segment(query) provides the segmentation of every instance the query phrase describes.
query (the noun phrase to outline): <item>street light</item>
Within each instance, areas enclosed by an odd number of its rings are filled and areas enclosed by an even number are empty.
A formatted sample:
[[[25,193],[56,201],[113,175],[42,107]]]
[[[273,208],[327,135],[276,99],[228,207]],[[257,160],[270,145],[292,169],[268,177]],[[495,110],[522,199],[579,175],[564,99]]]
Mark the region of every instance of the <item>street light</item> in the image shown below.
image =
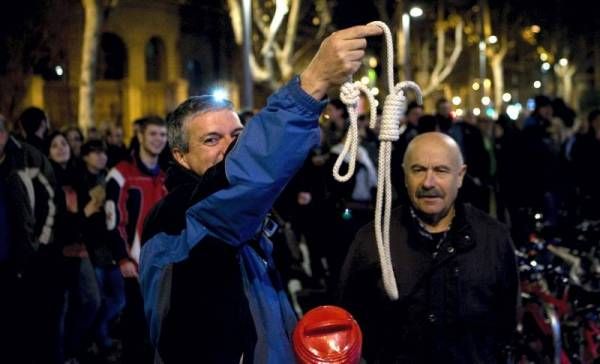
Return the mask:
[[[551,67],[549,63],[548,62],[544,62],[541,67],[543,71],[548,71]]]
[[[409,13],[404,13],[402,16],[402,26],[404,37],[404,65],[405,79],[410,80],[411,78],[410,63],[409,59],[410,55],[410,17],[416,18],[423,15],[423,10],[420,8],[415,6],[410,9]]]
[[[419,17],[423,15],[423,10],[419,7],[412,7],[409,12],[409,15],[414,18]]]

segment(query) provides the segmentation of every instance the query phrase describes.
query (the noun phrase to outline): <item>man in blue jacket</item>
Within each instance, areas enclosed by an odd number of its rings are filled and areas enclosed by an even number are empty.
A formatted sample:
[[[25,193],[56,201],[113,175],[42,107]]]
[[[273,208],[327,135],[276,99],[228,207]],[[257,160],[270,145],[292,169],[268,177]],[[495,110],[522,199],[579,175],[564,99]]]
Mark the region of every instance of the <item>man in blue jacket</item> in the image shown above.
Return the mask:
[[[327,89],[345,82],[361,65],[367,36],[381,34],[378,26],[358,26],[337,32],[324,40],[318,52],[304,72],[270,97],[266,106],[244,128],[228,101],[219,101],[208,96],[192,97],[180,105],[170,116],[168,122],[168,138],[176,164],[167,178],[168,195],[153,210],[147,219],[142,239],[145,243],[140,260],[141,279],[146,317],[149,323],[151,339],[156,348],[157,359],[167,363],[193,362],[212,363],[294,363],[290,340],[296,319],[280,283],[272,258],[272,246],[263,230],[263,222],[279,193],[300,167],[311,149],[319,143],[318,118],[327,102],[325,98]]]

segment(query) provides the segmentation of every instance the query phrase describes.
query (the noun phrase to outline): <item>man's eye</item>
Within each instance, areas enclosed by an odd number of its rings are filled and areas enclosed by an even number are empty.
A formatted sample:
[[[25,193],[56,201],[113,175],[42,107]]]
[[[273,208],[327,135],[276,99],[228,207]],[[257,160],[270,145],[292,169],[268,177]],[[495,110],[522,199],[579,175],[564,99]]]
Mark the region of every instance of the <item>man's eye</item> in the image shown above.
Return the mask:
[[[204,140],[204,144],[207,145],[214,145],[218,142],[218,138],[216,137],[209,137]]]

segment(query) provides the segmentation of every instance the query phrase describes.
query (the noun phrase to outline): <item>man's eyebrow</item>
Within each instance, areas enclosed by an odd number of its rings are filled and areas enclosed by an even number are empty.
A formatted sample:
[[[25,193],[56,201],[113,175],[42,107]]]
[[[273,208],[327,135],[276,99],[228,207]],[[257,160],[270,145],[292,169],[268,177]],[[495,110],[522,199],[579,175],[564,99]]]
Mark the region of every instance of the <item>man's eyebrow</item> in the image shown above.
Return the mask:
[[[209,132],[200,136],[200,138],[204,138],[210,136],[215,136],[219,137],[223,135],[215,131],[212,132]]]

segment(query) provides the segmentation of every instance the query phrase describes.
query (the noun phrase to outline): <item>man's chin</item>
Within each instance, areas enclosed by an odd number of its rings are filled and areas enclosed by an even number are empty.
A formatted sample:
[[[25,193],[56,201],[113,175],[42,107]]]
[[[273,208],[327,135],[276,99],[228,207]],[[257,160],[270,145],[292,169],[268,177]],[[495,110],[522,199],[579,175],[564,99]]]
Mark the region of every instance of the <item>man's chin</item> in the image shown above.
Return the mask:
[[[434,215],[439,214],[443,212],[444,208],[442,201],[438,200],[431,200],[427,199],[429,200],[420,200],[417,207],[422,213],[429,215]]]
[[[447,215],[448,211],[441,206],[429,206],[421,204],[422,205],[417,206],[417,214],[421,220],[429,224],[435,224],[441,220],[441,219]]]
[[[163,148],[154,148],[151,150],[151,154],[156,157],[157,156],[159,156],[162,151]]]

